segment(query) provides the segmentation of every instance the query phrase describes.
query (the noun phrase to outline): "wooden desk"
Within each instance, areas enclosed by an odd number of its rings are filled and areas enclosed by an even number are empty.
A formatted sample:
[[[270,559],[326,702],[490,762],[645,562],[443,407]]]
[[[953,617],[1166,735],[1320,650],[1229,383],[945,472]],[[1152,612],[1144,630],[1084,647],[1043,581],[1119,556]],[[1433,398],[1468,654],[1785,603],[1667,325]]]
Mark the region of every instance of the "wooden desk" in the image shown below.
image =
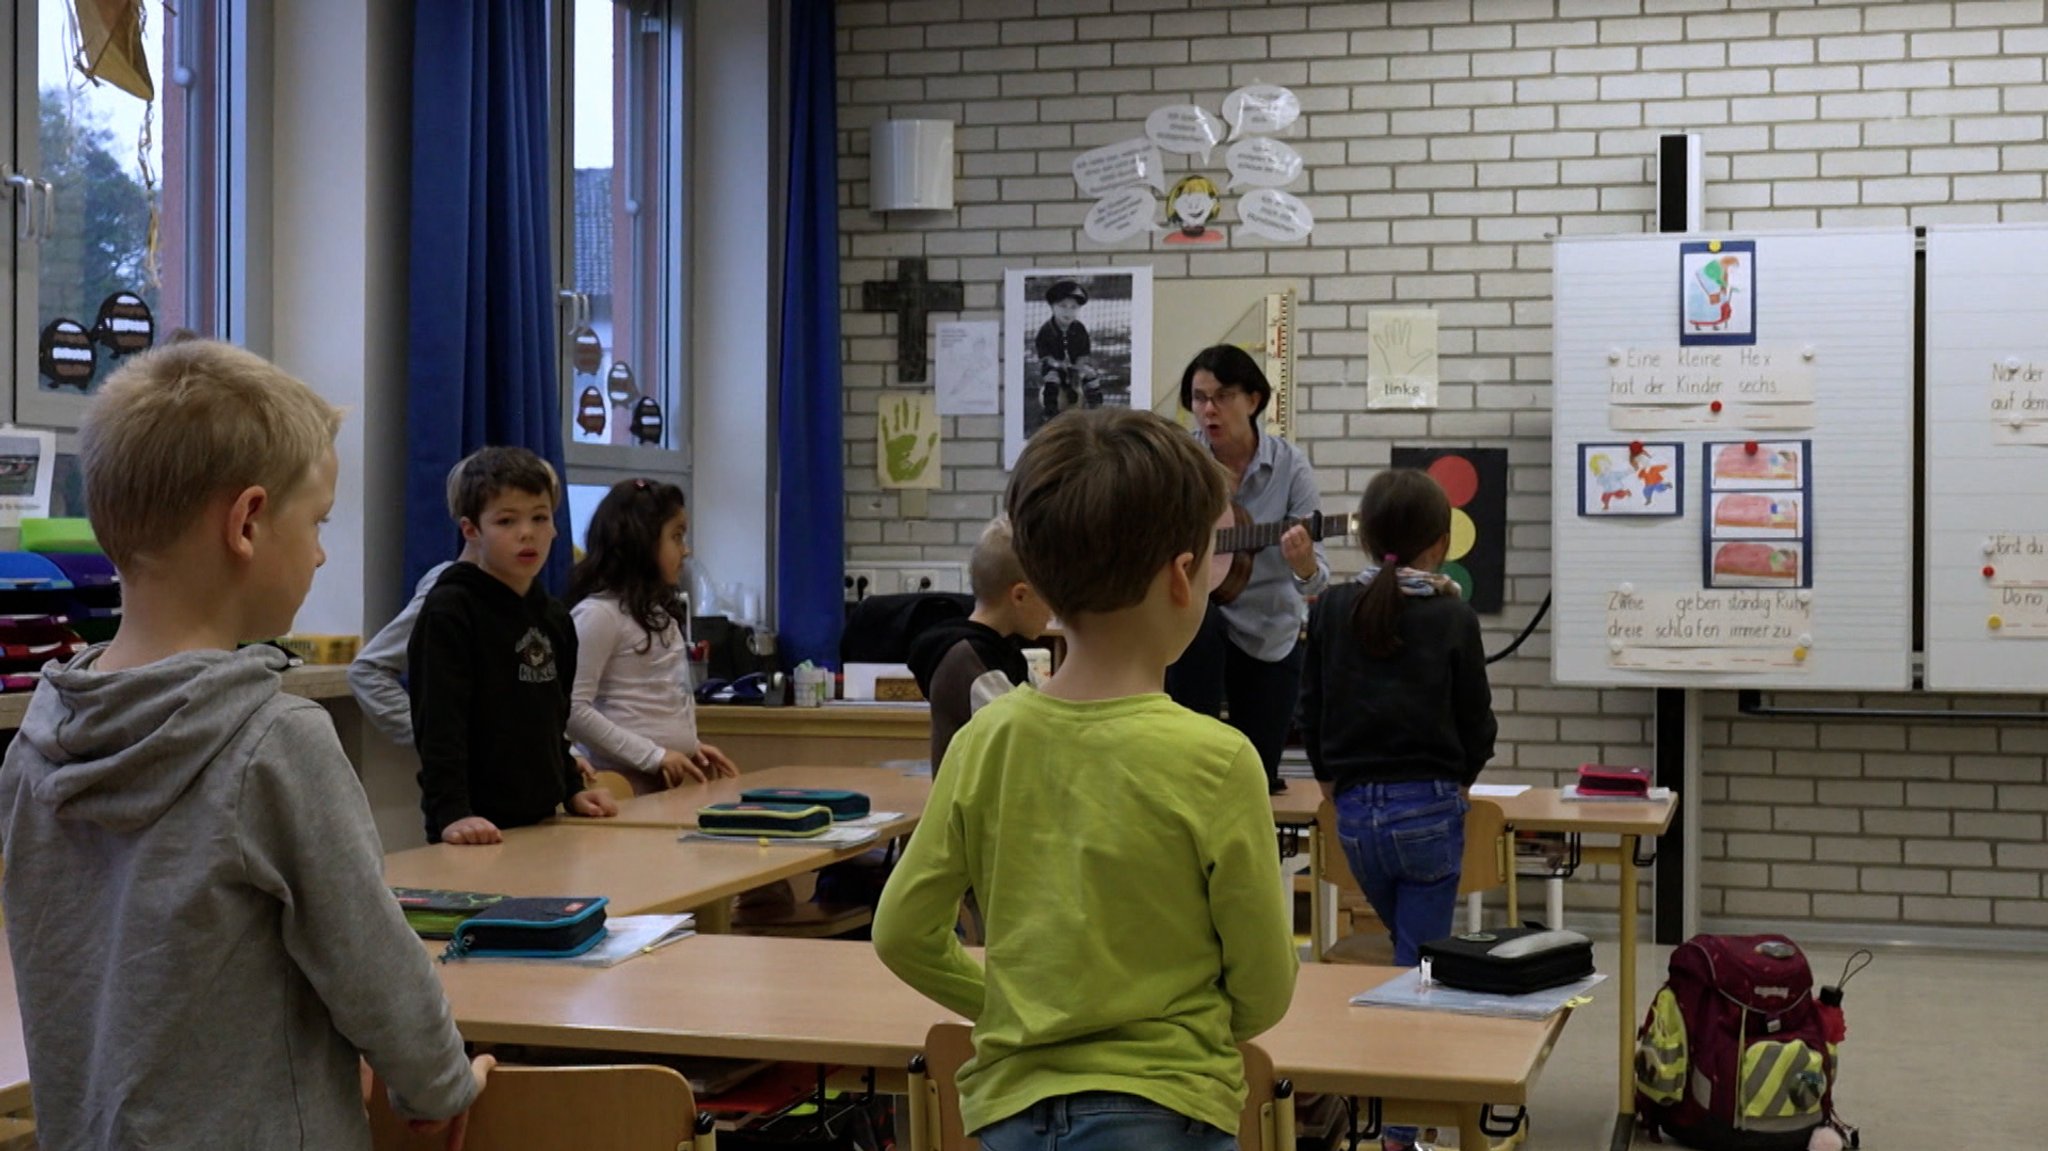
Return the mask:
[[[307,665],[282,672],[282,687],[286,693],[317,700],[349,698],[352,694],[346,679],[347,666],[343,665]],[[22,692],[0,696],[0,731],[10,732],[18,729],[33,692]]]
[[[1661,836],[1669,827],[1678,807],[1678,797],[1641,803],[1563,800],[1561,788],[1531,788],[1514,797],[1488,797],[1502,808],[1509,829],[1564,833],[1575,838],[1591,835],[1618,837],[1617,846],[1578,847],[1582,862],[1615,865],[1619,870],[1619,1044],[1618,1118],[1614,1136],[1616,1146],[1624,1146],[1634,1127],[1633,1065],[1637,1016],[1637,851],[1641,839]],[[1297,784],[1291,782],[1289,791],[1273,797],[1275,824],[1308,827],[1312,841],[1320,795]],[[1516,878],[1513,865],[1509,867],[1508,920],[1520,923]],[[1316,931],[1330,909],[1324,907],[1322,885],[1318,882],[1315,893]],[[1312,875],[1321,876],[1312,864]]]
[[[852,854],[820,847],[684,842],[674,828],[620,827],[601,834],[559,824],[508,830],[502,844],[483,846],[430,845],[386,855],[384,876],[389,885],[535,896],[606,896],[609,913],[620,915],[696,911],[702,931],[725,930],[728,900],[741,892],[817,869]]]
[[[473,1042],[585,1047],[606,1051],[799,1061],[901,1071],[920,1050],[930,1025],[956,1017],[897,981],[864,942],[699,936],[609,969],[512,963],[436,965],[461,1031]],[[1282,1023],[1258,1040],[1298,1089],[1384,1098],[1398,1118],[1430,1122],[1454,1113],[1464,1147],[1488,1146],[1477,1125],[1485,1104],[1524,1104],[1567,1016],[1536,1022],[1438,1014],[1419,1027],[1417,1013],[1349,1006],[1350,996],[1397,974],[1391,969],[1313,964],[1301,970],[1293,1005]]]
[[[825,766],[877,764],[889,760],[924,760],[930,755],[930,708],[924,704],[857,704],[836,703],[817,708],[702,705],[697,709],[698,735],[730,756],[743,772],[781,765]]]
[[[906,835],[913,830],[926,805],[932,782],[929,776],[907,776],[893,768],[857,767],[781,766],[748,773],[736,778],[689,785],[622,802],[619,818],[599,821],[559,816],[555,822],[590,827],[646,827],[695,828],[699,810],[712,803],[737,802],[743,790],[761,787],[820,788],[850,789],[869,795],[872,810],[900,812],[902,817],[877,828],[880,839],[884,841]]]

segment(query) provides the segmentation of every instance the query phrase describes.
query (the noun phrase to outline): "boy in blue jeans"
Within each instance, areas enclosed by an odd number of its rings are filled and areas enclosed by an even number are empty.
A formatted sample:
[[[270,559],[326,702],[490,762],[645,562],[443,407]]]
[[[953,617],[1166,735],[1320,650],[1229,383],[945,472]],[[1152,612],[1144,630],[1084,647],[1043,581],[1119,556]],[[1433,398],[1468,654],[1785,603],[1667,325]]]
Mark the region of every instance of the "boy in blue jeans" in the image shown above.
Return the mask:
[[[1163,692],[1164,672],[1199,629],[1207,606],[1214,528],[1227,503],[1224,472],[1183,429],[1149,412],[1105,410],[1064,414],[1033,436],[1011,478],[1007,499],[1015,548],[1030,584],[1065,622],[1070,655],[1041,691],[1023,685],[985,705],[953,739],[922,820],[883,895],[873,930],[880,958],[913,988],[975,1021],[975,1055],[958,1076],[963,1120],[987,1150],[1232,1149],[1246,1087],[1236,1046],[1278,1023],[1290,1003],[1298,963],[1283,901],[1263,766],[1251,744],[1234,729],[1176,706]],[[961,898],[971,887],[987,925],[985,962],[975,962],[952,931]]]

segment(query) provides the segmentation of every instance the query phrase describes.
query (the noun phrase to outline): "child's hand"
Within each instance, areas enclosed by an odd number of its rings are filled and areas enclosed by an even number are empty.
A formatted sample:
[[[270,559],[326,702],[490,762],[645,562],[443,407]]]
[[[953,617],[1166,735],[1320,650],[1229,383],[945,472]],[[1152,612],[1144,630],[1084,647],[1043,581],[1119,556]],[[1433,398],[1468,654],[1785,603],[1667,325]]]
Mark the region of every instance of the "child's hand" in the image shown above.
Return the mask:
[[[700,767],[710,776],[716,778],[736,778],[740,773],[736,764],[717,748],[700,742],[697,760]]]
[[[440,837],[444,843],[460,845],[473,845],[496,844],[502,842],[502,833],[491,821],[479,816],[470,816],[444,827]]]
[[[447,1133],[446,1148],[450,1151],[462,1151],[470,1112],[466,1110],[452,1118],[443,1120],[410,1120],[407,1125],[411,1131],[421,1134],[431,1134],[445,1129]],[[471,1066],[479,1096],[485,1088],[490,1071],[495,1067],[495,1057],[485,1054],[474,1057]]]
[[[678,787],[690,782],[703,783],[708,778],[691,756],[674,750],[665,750],[660,767],[665,785],[670,788]]]
[[[568,806],[571,813],[585,817],[602,818],[617,816],[619,810],[616,802],[608,792],[600,789],[581,791],[570,798]]]
[[[582,779],[589,785],[596,785],[597,771],[591,762],[584,756],[572,756],[573,761]]]

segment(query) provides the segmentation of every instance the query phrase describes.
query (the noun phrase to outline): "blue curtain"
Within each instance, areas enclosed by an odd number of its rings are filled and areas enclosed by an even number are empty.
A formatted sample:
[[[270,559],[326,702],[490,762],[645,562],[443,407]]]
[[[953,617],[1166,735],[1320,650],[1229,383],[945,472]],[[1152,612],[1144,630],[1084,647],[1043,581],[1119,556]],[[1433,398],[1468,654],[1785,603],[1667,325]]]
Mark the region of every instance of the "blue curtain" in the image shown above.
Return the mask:
[[[433,564],[452,558],[461,542],[445,506],[445,476],[460,458],[485,445],[525,446],[563,472],[550,235],[547,4],[495,0],[433,0],[415,5],[410,271],[408,446],[405,488],[405,575],[407,589]],[[550,590],[561,590],[570,564],[566,507],[557,513],[559,538],[541,578]]]
[[[780,352],[776,550],[777,624],[781,649],[790,664],[807,659],[836,666],[843,620],[844,494],[841,399],[834,36],[831,0],[793,0],[790,13],[789,112],[791,125]]]

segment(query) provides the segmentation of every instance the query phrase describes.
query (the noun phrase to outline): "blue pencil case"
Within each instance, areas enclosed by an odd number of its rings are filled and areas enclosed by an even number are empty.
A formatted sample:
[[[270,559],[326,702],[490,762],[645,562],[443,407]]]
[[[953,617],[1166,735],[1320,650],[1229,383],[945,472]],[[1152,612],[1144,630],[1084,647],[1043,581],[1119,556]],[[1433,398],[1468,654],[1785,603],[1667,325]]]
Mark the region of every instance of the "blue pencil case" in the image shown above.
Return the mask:
[[[605,936],[605,897],[573,898],[519,898],[500,901],[483,914],[458,924],[441,958],[444,962],[462,958],[565,958],[579,955],[595,946]]]
[[[811,788],[751,788],[741,792],[741,801],[750,803],[815,805],[825,807],[835,821],[864,818],[870,811],[870,799],[865,794],[850,790]]]

